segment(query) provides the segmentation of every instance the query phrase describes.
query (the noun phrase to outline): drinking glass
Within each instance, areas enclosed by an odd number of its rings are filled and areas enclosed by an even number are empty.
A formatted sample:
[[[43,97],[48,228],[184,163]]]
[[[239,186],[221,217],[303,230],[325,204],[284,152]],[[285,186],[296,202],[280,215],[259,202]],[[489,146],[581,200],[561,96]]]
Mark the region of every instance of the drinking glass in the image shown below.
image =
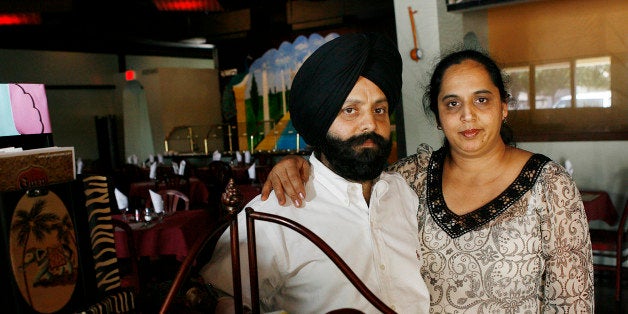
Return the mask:
[[[152,216],[152,210],[149,208],[145,208],[145,213],[144,217],[145,225],[151,224],[150,223],[153,217]]]
[[[122,220],[126,223],[130,222],[129,221],[127,214],[129,210],[129,209],[130,208],[126,207],[122,209],[121,208],[122,214]]]

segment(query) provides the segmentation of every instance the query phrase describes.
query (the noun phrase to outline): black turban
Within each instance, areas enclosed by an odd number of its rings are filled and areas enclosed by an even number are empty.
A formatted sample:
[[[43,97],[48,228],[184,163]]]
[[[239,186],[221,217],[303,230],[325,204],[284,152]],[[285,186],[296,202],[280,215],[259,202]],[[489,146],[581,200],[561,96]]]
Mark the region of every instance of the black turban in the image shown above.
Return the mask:
[[[316,147],[322,144],[329,128],[337,116],[343,104],[356,83],[360,76],[367,78],[379,87],[386,95],[389,106],[389,113],[392,113],[400,101],[402,78],[402,61],[395,44],[388,38],[383,35],[374,33],[354,33],[340,36],[320,46],[302,65],[293,79],[288,102],[291,120],[294,127],[307,144]]]

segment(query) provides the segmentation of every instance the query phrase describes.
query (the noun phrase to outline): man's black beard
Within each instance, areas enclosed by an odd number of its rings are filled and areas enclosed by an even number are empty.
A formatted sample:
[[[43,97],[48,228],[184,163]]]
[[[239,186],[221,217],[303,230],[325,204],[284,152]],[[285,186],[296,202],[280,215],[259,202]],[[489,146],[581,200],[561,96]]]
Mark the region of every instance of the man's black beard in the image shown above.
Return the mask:
[[[320,150],[329,164],[330,169],[343,178],[353,181],[360,182],[374,179],[378,177],[386,166],[388,157],[390,155],[392,144],[391,140],[384,139],[381,135],[371,132],[352,137],[346,140],[342,140],[327,134],[325,142],[320,146]],[[362,145],[366,140],[370,140],[377,145],[373,148],[361,148],[359,149],[353,148]]]

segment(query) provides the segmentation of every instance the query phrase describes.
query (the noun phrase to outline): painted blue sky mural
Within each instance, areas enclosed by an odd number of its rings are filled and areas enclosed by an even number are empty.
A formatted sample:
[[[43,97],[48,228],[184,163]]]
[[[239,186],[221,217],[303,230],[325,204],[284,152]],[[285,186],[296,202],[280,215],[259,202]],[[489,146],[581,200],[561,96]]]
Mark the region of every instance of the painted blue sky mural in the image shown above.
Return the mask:
[[[302,150],[306,148],[306,144],[298,135],[290,122],[287,112],[287,100],[292,79],[303,62],[319,47],[326,42],[339,36],[334,32],[324,37],[315,33],[308,37],[304,36],[297,37],[294,42],[282,42],[278,48],[269,50],[251,64],[247,77],[242,80],[246,85],[244,92],[246,116],[238,119],[240,138],[240,146],[253,147],[257,150]]]

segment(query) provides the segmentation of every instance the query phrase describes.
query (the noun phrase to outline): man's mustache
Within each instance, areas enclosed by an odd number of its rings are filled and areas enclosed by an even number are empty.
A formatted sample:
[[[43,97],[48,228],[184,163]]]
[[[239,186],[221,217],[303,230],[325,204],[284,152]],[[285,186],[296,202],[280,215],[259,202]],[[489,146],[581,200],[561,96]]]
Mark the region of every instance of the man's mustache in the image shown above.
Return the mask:
[[[364,144],[366,141],[370,140],[374,143],[379,147],[383,147],[386,143],[389,140],[387,140],[382,136],[374,132],[369,132],[371,133],[365,133],[351,137],[345,142],[351,146],[355,146]]]

